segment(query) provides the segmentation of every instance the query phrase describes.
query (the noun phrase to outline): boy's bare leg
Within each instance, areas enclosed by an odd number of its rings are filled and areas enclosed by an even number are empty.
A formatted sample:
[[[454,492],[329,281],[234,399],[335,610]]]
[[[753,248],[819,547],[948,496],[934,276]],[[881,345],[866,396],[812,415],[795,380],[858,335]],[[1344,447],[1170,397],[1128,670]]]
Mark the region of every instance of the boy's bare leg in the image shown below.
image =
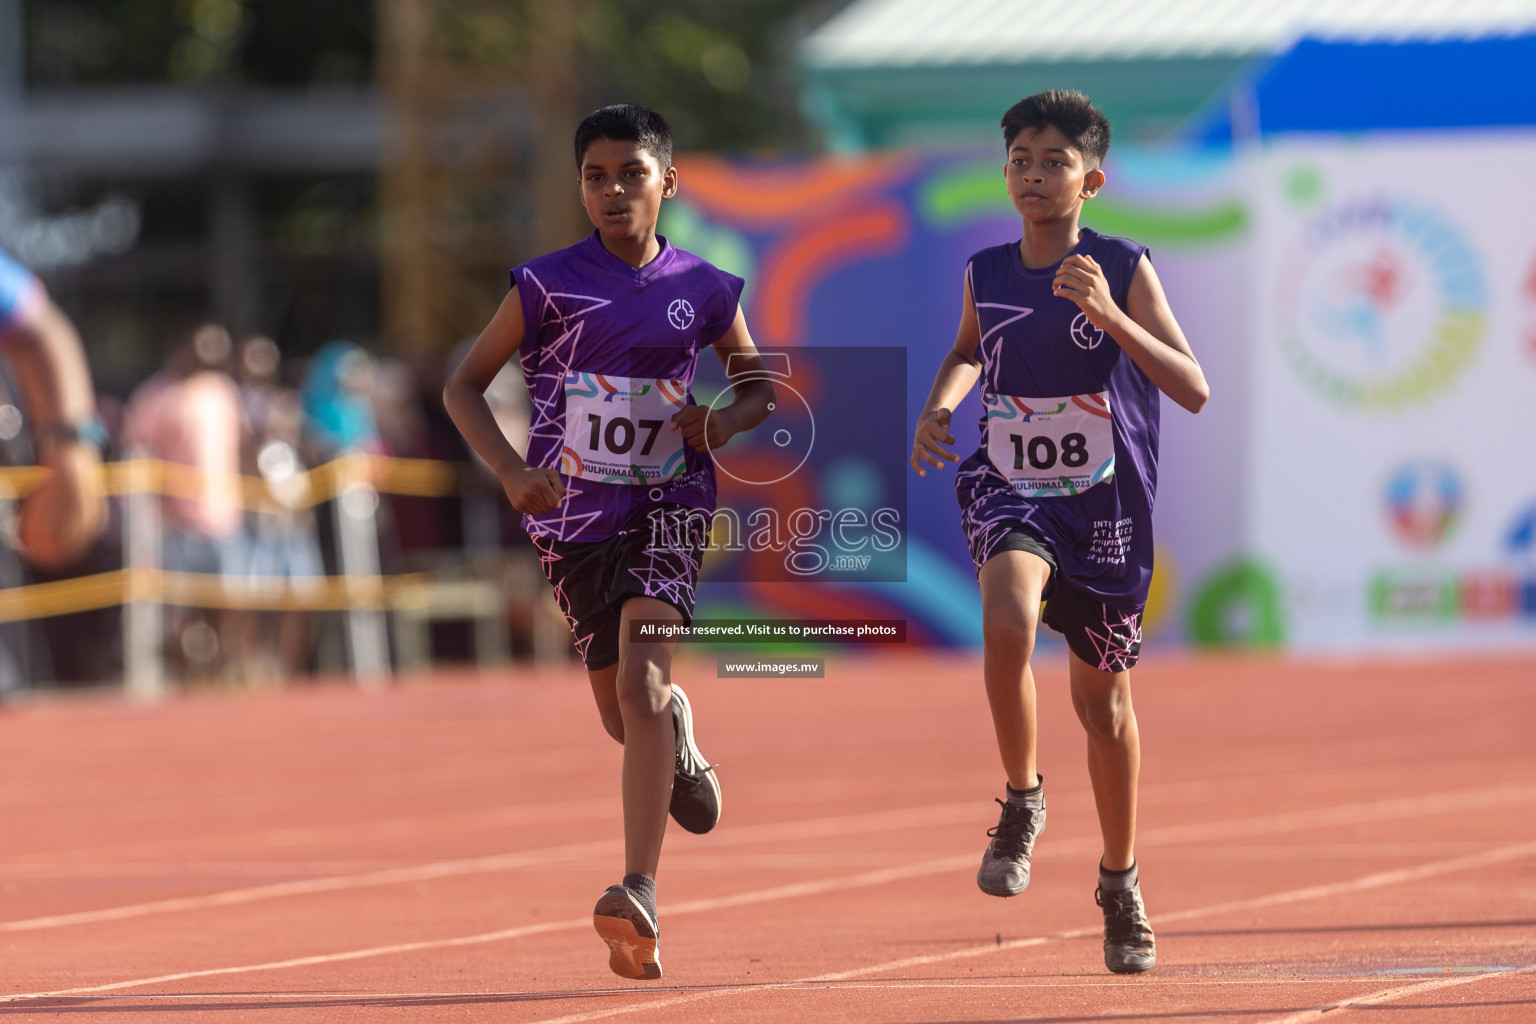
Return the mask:
[[[1087,735],[1088,764],[1104,845],[1102,867],[1113,872],[1127,869],[1133,864],[1137,806],[1137,784],[1140,758],[1139,735],[1131,698],[1130,671],[1102,672],[1072,653],[1070,657],[1070,680],[1073,705]]]
[[[1050,565],[1032,552],[1004,551],[986,561],[979,573],[983,612],[984,654],[984,680],[1001,758],[1010,786],[1019,791],[1031,789],[1037,785],[1036,758],[1036,692],[1030,663],[1039,615],[1041,595],[1049,577]]]
[[[682,615],[674,606],[653,598],[636,597],[628,599],[621,609],[620,659],[616,667],[615,691],[621,716],[624,747],[622,790],[625,827],[626,873],[639,873],[655,878],[668,816],[675,765],[675,736],[671,706],[670,665],[675,642],[629,643],[629,623],[636,619],[682,623]]]
[[[606,732],[616,741],[623,745],[625,735],[622,715],[617,692],[617,678],[620,664],[616,663],[606,668],[588,672],[590,681],[602,724]]]

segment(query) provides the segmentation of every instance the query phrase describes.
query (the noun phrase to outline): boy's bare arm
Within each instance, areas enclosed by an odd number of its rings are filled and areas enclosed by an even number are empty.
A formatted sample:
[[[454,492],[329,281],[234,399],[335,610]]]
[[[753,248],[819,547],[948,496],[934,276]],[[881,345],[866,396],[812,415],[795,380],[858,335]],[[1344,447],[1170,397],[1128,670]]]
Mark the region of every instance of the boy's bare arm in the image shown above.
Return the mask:
[[[497,475],[514,508],[527,514],[540,515],[559,505],[566,492],[557,470],[528,466],[502,434],[483,393],[507,362],[518,352],[524,340],[525,328],[518,291],[514,286],[444,387],[444,406],[465,439]]]
[[[732,326],[712,345],[730,376],[734,398],[729,405],[712,410],[696,405],[686,407],[673,416],[673,424],[682,432],[684,441],[699,450],[711,450],[725,444],[734,435],[754,428],[768,416],[775,400],[775,391],[765,365],[750,336],[743,312],[738,306]]]
[[[1155,385],[1164,393],[1190,412],[1199,412],[1209,398],[1209,386],[1177,322],[1150,261],[1143,255],[1136,269],[1127,296],[1127,310],[1121,310],[1110,295],[1108,283],[1096,262],[1086,254],[1075,254],[1065,259],[1052,285],[1056,293],[1077,303],[1094,325],[1109,333]]]
[[[944,458],[959,463],[960,457],[943,446],[955,444],[955,439],[950,430],[953,410],[975,384],[980,374],[980,366],[975,357],[975,350],[980,341],[979,324],[967,274],[964,286],[962,312],[954,346],[942,362],[929,396],[918,419],[910,463],[919,476],[926,476],[925,464],[944,468]]]
[[[7,341],[7,351],[23,403],[33,423],[37,461],[52,471],[42,485],[20,505],[17,528],[24,554],[35,566],[61,570],[83,556],[105,526],[106,512],[99,475],[100,455],[95,446],[74,432],[95,415],[94,391],[83,348],[71,320],[50,300],[44,299],[24,318]]]

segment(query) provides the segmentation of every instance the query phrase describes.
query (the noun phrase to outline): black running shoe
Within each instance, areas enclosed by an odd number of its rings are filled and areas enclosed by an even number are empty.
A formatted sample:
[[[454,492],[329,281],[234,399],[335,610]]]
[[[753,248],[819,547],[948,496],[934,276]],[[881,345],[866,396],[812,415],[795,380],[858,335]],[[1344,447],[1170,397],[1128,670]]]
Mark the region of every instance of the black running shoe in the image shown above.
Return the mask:
[[[1024,891],[1030,880],[1030,860],[1034,843],[1044,828],[1046,817],[1045,807],[1034,810],[999,799],[1002,809],[998,824],[988,831],[991,841],[984,855],[977,877],[978,887],[986,894],[1002,897],[1011,897]]]
[[[659,928],[655,917],[636,892],[620,884],[609,887],[596,904],[593,918],[595,930],[610,948],[610,968],[616,975],[635,980],[657,980],[663,975],[659,962]]]
[[[708,833],[718,823],[721,812],[721,791],[713,766],[707,762],[695,744],[691,706],[683,690],[674,683],[672,687],[672,708],[676,744],[675,773],[670,805],[671,816],[687,831],[698,834]]]
[[[1107,892],[1100,888],[1096,890],[1095,901],[1103,910],[1105,924],[1104,955],[1106,967],[1112,972],[1120,974],[1138,973],[1150,970],[1156,963],[1155,938],[1149,924],[1138,885],[1125,890]]]

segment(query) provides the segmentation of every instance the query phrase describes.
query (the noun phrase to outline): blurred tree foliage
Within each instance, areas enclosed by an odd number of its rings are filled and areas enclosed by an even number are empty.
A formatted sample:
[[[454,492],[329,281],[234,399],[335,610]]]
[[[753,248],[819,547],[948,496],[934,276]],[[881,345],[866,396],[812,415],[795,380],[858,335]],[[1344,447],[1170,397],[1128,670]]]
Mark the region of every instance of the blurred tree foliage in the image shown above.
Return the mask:
[[[305,0],[24,0],[29,80],[34,84],[160,82],[284,85],[365,83],[372,75],[374,24],[372,4]]]
[[[797,33],[842,5],[836,0],[451,0],[435,4],[434,43],[462,66],[473,66],[485,77],[519,78],[539,37],[535,23],[554,4],[563,4],[576,32],[575,79],[583,107],[629,100],[657,107],[672,120],[684,148],[735,149],[803,144],[807,137],[796,106],[790,48]],[[361,85],[373,81],[377,24],[375,4],[366,0],[25,0],[29,80],[36,85],[123,82],[290,86]]]
[[[795,34],[809,28],[809,18],[826,15],[834,5],[820,0],[589,0],[576,27],[586,54],[580,73],[591,84],[590,105],[624,101],[637,102],[659,109],[670,119],[684,149],[737,149],[805,144],[808,139],[797,105],[791,51]]]

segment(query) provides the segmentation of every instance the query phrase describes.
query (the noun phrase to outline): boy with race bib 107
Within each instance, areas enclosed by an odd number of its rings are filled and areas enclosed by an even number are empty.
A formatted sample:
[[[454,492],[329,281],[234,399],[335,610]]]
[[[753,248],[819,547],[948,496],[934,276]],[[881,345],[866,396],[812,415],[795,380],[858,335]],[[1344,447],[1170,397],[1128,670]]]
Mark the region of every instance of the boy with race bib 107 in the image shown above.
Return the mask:
[[[595,230],[584,241],[513,268],[511,291],[445,387],[445,405],[466,439],[497,474],[512,505],[520,511],[586,667],[604,727],[624,748],[622,774],[626,875],[603,893],[594,910],[594,926],[610,948],[610,969],[626,978],[660,978],[655,880],[668,812],[691,833],[712,830],[720,815],[720,785],[694,742],[692,710],[682,690],[669,682],[673,640],[636,640],[629,625],[641,620],[668,625],[689,622],[717,486],[710,451],[763,421],[775,396],[738,305],[744,282],[655,234],[661,204],[678,191],[670,128],[658,114],[641,107],[620,104],[595,111],[580,124],[574,137],[580,197]],[[503,436],[483,396],[488,384],[514,354],[519,358],[533,403],[525,461]],[[734,401],[716,408],[699,407],[690,396],[698,356],[712,346],[731,375]]]
[[[1105,920],[1104,963],[1114,973],[1144,972],[1156,964],[1155,942],[1141,895],[1134,851],[1139,744],[1129,672],[1140,654],[1142,617],[1153,568],[1152,510],[1157,468],[1160,393],[1197,413],[1209,397],[1209,385],[1169,307],[1144,246],[1079,227],[1081,207],[1102,188],[1110,124],[1081,93],[1053,90],[1023,99],[1003,115],[1006,189],[1022,220],[1022,239],[974,253],[965,270],[962,312],[954,348],[943,360],[916,428],[911,463],[918,473],[956,461],[961,520],[978,573],[983,609],[984,681],[1007,782],[1001,813],[978,872],[978,886],[991,896],[1016,896],[1029,884],[1031,851],[1046,822],[1042,777],[1037,773],[1035,688],[1030,662],[1039,621],[1067,639],[1072,703],[1087,734],[1089,770],[1104,844],[1096,896]],[[965,461],[952,451],[951,412],[979,379],[985,408],[980,447]]]

